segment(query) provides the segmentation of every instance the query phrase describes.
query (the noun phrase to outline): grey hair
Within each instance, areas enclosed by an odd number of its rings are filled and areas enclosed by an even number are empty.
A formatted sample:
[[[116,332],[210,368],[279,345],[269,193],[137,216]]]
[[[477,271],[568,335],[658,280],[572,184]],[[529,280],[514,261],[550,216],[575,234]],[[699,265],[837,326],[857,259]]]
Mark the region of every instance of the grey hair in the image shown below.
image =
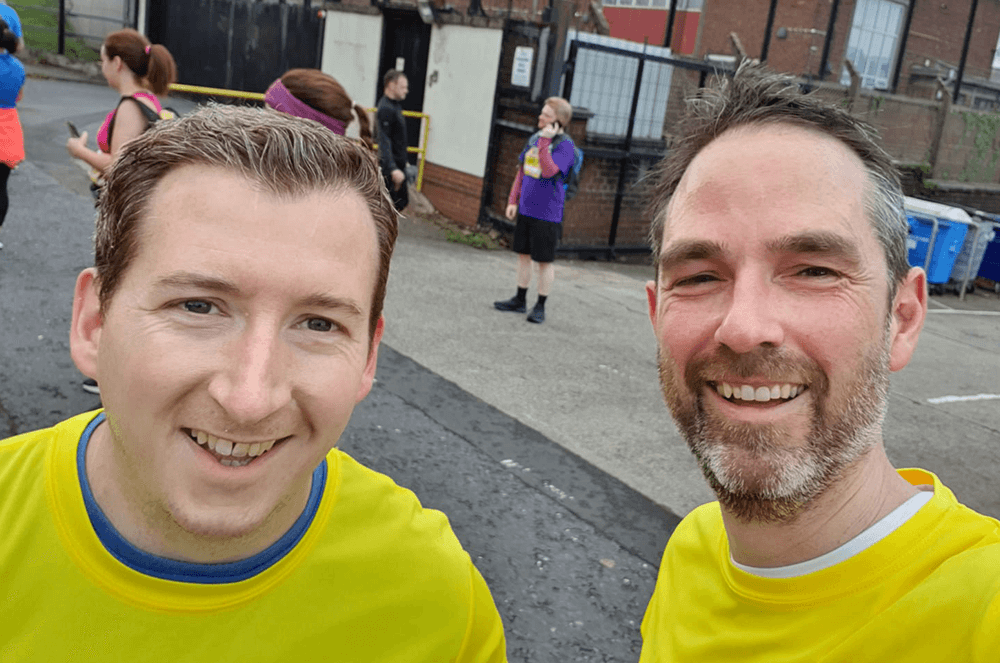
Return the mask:
[[[141,236],[141,226],[157,184],[171,171],[185,165],[213,166],[239,174],[263,190],[279,196],[296,197],[315,191],[355,191],[363,199],[374,220],[378,244],[379,270],[374,290],[369,330],[372,335],[382,310],[391,257],[398,231],[398,217],[372,151],[348,138],[340,137],[318,123],[270,110],[212,105],[177,119],[158,122],[143,134],[125,145],[105,176],[95,234],[95,259],[102,311],[106,309],[137,252]]]
[[[865,193],[865,207],[876,238],[882,246],[888,269],[890,301],[910,269],[907,259],[906,240],[908,229],[903,209],[903,196],[898,172],[889,155],[878,145],[878,131],[867,123],[852,116],[843,109],[815,95],[804,94],[790,76],[772,72],[764,66],[744,59],[731,79],[720,76],[688,102],[686,113],[678,128],[677,137],[656,169],[653,193],[649,210],[651,220],[649,236],[655,263],[659,255],[669,203],[683,176],[698,153],[717,137],[734,128],[781,123],[790,124],[823,133],[843,143],[861,159],[867,174],[868,187]]]

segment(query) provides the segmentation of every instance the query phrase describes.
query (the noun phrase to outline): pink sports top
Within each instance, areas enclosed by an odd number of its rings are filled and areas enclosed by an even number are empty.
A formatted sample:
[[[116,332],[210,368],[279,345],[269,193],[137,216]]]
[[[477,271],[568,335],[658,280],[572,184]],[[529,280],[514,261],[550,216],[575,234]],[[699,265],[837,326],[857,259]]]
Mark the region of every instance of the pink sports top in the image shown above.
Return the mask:
[[[98,131],[96,139],[100,150],[106,153],[111,153],[110,143],[112,122],[118,109],[117,105],[107,116],[104,122]],[[133,98],[143,98],[151,101],[158,113],[162,110],[161,104],[154,94],[146,92],[138,92],[132,95]],[[120,99],[119,106],[122,103]],[[126,96],[121,99],[126,99]]]

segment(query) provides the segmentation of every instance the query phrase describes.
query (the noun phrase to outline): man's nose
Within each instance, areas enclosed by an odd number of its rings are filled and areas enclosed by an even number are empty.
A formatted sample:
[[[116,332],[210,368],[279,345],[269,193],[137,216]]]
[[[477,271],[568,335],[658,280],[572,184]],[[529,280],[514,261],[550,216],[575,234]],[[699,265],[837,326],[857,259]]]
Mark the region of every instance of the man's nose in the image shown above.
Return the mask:
[[[784,329],[777,310],[773,287],[766,277],[749,275],[735,279],[730,295],[730,299],[715,334],[715,340],[739,354],[750,352],[760,347],[779,347],[784,341]]]
[[[209,385],[210,396],[222,407],[235,423],[252,424],[263,420],[287,405],[291,398],[289,368],[292,358],[277,332],[261,325],[251,326],[246,328],[226,346],[219,358],[223,365],[213,377]]]

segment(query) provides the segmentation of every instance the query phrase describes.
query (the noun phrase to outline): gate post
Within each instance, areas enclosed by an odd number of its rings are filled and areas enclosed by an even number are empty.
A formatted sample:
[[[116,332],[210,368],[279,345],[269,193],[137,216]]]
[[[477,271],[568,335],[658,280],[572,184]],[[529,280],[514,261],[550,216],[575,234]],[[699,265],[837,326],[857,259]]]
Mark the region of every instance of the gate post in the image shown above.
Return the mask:
[[[646,55],[645,48],[639,60],[624,148],[624,152],[619,165],[619,172],[612,218],[608,242],[609,247],[608,252],[609,258],[614,258],[615,254],[614,250],[623,197],[623,191],[626,167],[630,154],[635,121],[639,99]]]
[[[61,55],[65,55],[65,33],[66,11],[66,0],[59,0],[57,34],[57,53]]]

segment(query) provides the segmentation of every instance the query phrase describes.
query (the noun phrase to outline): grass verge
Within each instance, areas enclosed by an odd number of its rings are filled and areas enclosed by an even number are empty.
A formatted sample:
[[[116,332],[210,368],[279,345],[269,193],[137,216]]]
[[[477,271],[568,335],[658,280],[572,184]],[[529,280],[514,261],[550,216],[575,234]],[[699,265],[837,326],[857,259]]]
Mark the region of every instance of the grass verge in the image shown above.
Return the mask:
[[[58,49],[58,0],[17,0],[8,3],[18,14],[22,24],[25,44],[31,49],[56,53]],[[99,51],[88,45],[80,38],[67,36],[64,41],[66,57],[87,61],[98,61],[100,57]],[[73,32],[72,23],[67,20],[66,31]]]

